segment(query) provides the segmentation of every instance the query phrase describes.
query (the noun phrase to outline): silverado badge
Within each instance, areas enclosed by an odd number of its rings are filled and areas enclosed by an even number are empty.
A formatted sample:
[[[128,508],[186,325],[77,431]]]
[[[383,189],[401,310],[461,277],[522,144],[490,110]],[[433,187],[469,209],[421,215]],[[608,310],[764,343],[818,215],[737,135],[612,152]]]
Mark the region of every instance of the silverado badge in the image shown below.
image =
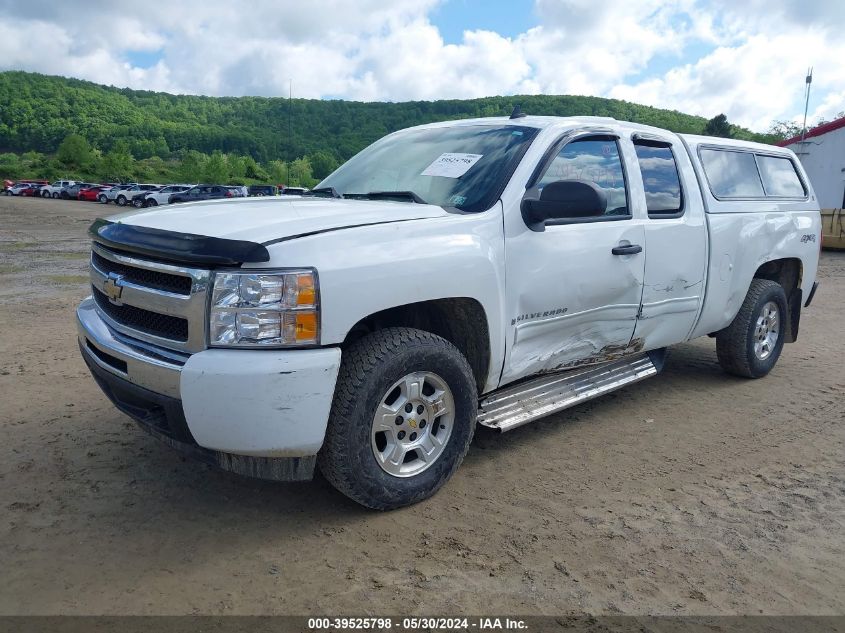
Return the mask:
[[[119,300],[121,296],[123,287],[122,282],[123,276],[119,274],[111,272],[103,284],[103,290],[106,295],[113,304],[120,305],[120,301]]]

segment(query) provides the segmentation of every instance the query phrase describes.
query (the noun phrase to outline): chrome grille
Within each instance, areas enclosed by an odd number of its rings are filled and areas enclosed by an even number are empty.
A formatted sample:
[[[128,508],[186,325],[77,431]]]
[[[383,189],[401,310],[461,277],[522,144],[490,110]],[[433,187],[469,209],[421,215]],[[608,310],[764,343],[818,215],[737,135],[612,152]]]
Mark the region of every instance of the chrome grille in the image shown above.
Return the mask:
[[[107,274],[112,272],[121,275],[126,280],[139,285],[183,295],[190,295],[191,291],[192,281],[190,277],[183,276],[128,266],[119,262],[109,260],[95,252],[92,252],[92,264],[101,271]]]
[[[94,243],[92,249],[90,272],[93,294],[99,314],[112,329],[125,335],[166,348],[190,353],[204,349],[206,340],[206,308],[211,272],[206,270],[183,267],[116,252]],[[105,289],[114,290],[115,281],[120,288],[120,296],[111,300]]]
[[[117,305],[110,301],[108,297],[96,287],[92,287],[93,295],[98,308],[112,319],[126,326],[148,334],[185,343],[188,339],[189,326],[187,319],[153,312],[130,305]]]

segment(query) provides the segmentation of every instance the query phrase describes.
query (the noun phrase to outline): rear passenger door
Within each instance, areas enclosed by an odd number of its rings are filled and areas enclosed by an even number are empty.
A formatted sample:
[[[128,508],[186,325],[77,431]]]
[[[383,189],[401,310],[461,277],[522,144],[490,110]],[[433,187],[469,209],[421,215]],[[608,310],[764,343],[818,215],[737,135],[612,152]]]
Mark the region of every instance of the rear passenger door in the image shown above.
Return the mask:
[[[647,349],[659,348],[686,340],[697,318],[703,297],[707,250],[704,208],[691,162],[681,141],[675,136],[634,135],[632,139],[637,159],[636,175],[641,178],[647,213],[645,228],[645,276],[642,301],[633,338]]]

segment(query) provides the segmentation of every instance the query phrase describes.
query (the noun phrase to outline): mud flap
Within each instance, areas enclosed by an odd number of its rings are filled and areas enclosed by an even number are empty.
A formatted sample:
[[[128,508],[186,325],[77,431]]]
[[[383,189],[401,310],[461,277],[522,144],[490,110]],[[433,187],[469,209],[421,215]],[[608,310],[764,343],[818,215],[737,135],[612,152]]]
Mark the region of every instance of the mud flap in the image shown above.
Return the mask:
[[[668,352],[668,348],[664,347],[659,349],[648,351],[647,354],[653,365],[658,373],[662,372]]]
[[[802,303],[803,293],[800,288],[795,288],[788,298],[789,318],[789,326],[786,331],[785,336],[785,343],[792,343],[796,341],[798,336],[800,318]]]

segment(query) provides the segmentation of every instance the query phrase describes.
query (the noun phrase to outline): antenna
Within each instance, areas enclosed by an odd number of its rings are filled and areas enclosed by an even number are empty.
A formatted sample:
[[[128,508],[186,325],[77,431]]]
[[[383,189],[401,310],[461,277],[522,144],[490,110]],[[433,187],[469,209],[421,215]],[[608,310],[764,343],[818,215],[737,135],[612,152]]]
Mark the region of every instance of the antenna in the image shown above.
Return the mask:
[[[801,143],[804,144],[807,128],[807,117],[809,100],[812,81],[813,67],[809,67],[805,82],[805,107],[801,139]]]
[[[516,105],[513,110],[509,118],[512,119],[516,119],[526,117],[527,115],[521,111],[521,107],[520,105]]]

